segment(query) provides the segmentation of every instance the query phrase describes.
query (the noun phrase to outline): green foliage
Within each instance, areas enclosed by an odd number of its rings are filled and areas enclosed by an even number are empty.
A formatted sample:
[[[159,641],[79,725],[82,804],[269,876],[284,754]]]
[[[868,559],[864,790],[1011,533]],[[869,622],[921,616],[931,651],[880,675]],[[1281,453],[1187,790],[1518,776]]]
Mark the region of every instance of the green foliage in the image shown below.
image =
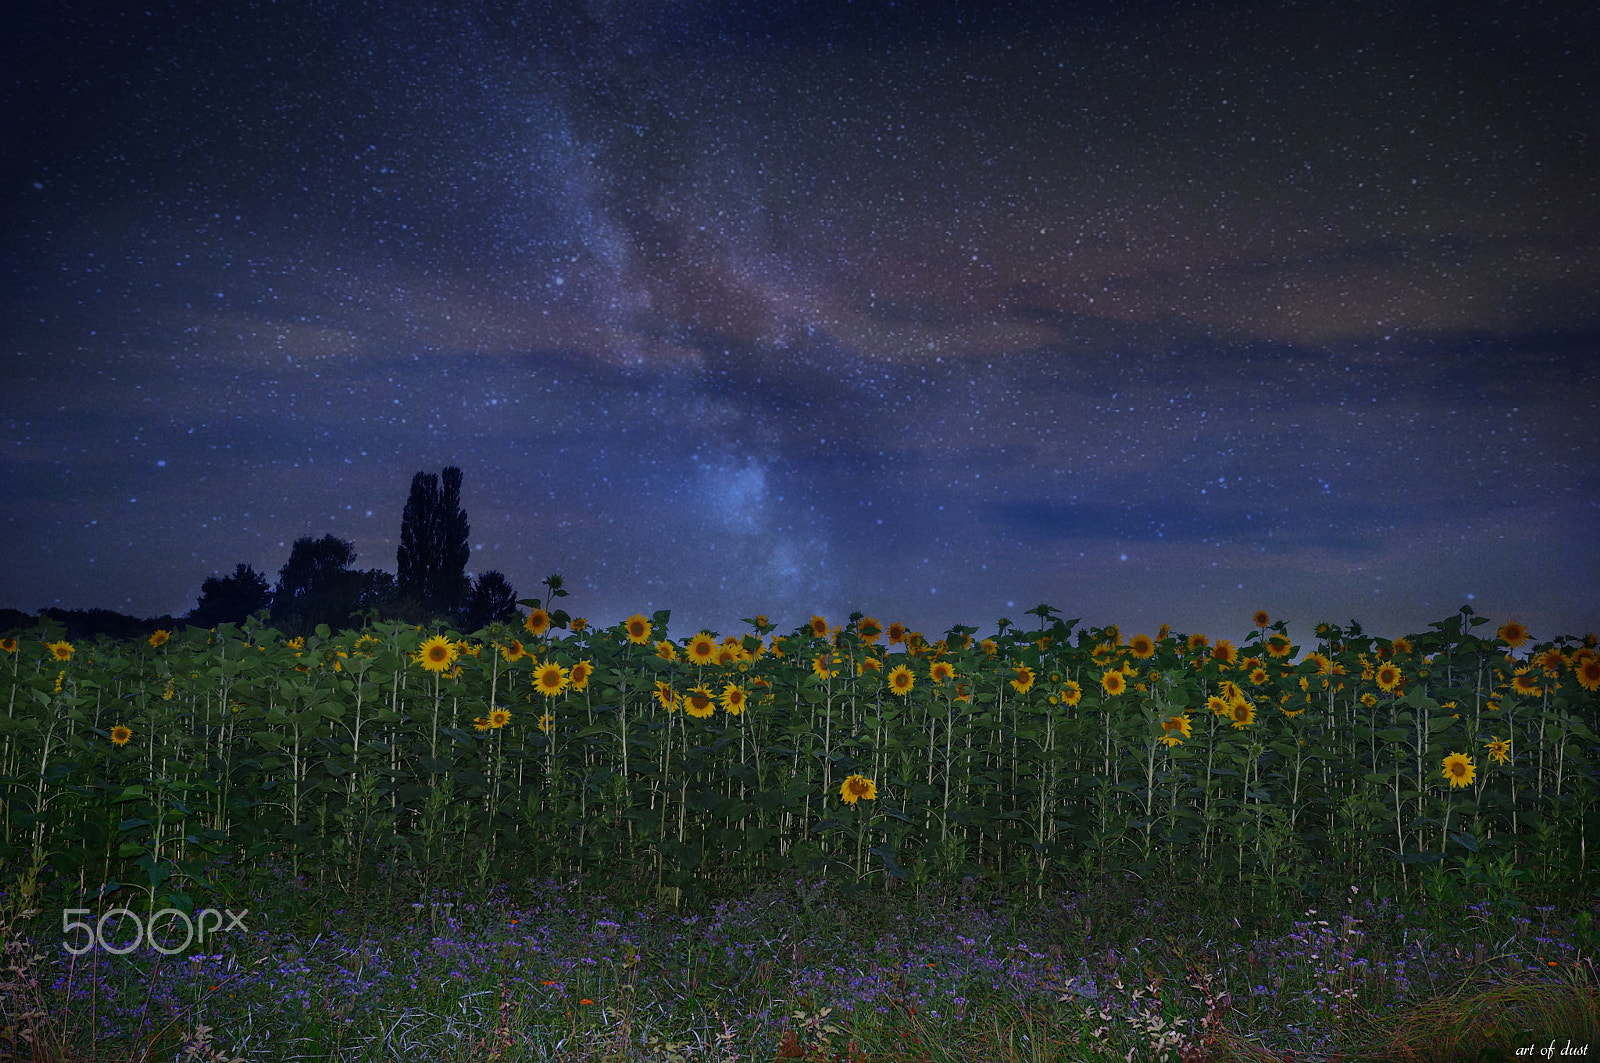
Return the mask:
[[[885,891],[974,878],[1045,896],[1070,872],[1134,874],[1265,899],[1312,891],[1327,868],[1445,896],[1510,904],[1592,882],[1586,841],[1596,808],[1595,719],[1600,697],[1576,679],[1593,650],[1562,640],[1510,655],[1504,642],[1472,636],[1468,612],[1409,640],[1382,640],[1322,624],[1315,647],[1294,648],[1282,623],[1256,629],[1238,644],[1169,635],[1129,640],[1114,628],[1077,630],[1041,606],[1038,631],[1007,625],[987,641],[960,627],[936,643],[857,615],[840,630],[819,619],[785,636],[757,617],[750,633],[666,641],[668,614],[596,631],[556,610],[544,631],[492,624],[468,638],[448,631],[434,662],[419,652],[435,633],[391,622],[288,639],[256,621],[146,640],[68,645],[48,629],[20,636],[0,660],[0,799],[6,804],[0,854],[13,860],[42,847],[56,877],[136,891],[145,905],[191,909],[220,887],[220,872],[280,852],[299,870],[359,893],[538,874],[626,873],[691,897],[716,878],[799,872]],[[872,782],[872,793],[852,802],[841,788],[853,775]],[[547,601],[565,593],[552,575]]]

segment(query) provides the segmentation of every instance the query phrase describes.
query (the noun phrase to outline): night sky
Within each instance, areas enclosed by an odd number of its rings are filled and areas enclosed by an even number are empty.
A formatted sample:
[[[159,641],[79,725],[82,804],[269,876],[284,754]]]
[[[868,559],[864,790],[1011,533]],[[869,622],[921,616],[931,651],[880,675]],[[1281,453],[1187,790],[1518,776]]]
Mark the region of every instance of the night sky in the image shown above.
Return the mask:
[[[599,625],[668,607],[677,637],[765,611],[781,628],[857,610],[933,633],[1050,604],[1088,623],[1242,637],[1261,608],[1307,639],[1315,621],[1356,619],[1377,635],[1420,631],[1466,604],[1546,638],[1600,628],[1600,11],[1591,3],[889,3],[882,0],[604,0],[562,5],[289,3],[36,4],[8,16],[0,99],[1,605],[184,614],[206,578],[247,561],[274,580],[295,538],[332,533],[355,543],[358,567],[392,570],[411,475],[459,464],[474,547],[469,572],[500,569],[524,597],[558,571],[573,594],[560,604]]]

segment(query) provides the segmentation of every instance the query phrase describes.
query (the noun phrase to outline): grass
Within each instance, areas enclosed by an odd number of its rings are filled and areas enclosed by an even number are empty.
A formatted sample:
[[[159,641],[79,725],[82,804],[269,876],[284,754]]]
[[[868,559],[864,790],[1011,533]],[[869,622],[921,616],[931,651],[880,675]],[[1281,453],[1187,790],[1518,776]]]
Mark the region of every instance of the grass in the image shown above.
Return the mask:
[[[147,1060],[479,1061],[909,1063],[1072,1063],[1103,1060],[1242,1063],[1373,1060],[1377,1063],[1511,1059],[1524,1046],[1600,1044],[1600,987],[1587,953],[1586,899],[1548,905],[1458,898],[1452,906],[1411,904],[1400,894],[1348,884],[1309,906],[1269,907],[1248,896],[1140,882],[1131,876],[1087,877],[1056,895],[1027,899],[971,878],[910,894],[794,880],[723,880],[681,906],[657,895],[649,878],[620,875],[497,883],[480,896],[449,889],[411,898],[384,886],[351,895],[319,887],[269,863],[238,883],[233,907],[248,907],[243,926],[167,957],[143,947],[121,957],[99,948],[72,957],[62,945],[60,911],[40,912],[36,882],[23,874],[7,898],[0,1051],[30,1063]]]

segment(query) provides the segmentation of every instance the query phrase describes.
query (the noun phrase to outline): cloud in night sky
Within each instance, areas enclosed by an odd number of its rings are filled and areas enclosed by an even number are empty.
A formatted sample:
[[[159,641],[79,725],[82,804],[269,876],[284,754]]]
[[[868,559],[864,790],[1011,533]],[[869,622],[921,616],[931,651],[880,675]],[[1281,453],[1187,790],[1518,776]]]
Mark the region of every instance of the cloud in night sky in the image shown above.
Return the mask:
[[[297,537],[331,532],[355,543],[359,566],[392,569],[411,474],[459,464],[474,547],[469,572],[500,569],[525,596],[552,570],[567,575],[572,611],[609,624],[637,610],[672,608],[676,635],[764,611],[784,626],[859,609],[934,631],[1049,603],[1091,622],[1240,634],[1257,607],[1301,624],[1354,617],[1378,632],[1416,631],[1470,600],[1480,612],[1523,619],[1541,637],[1600,628],[1600,147],[1600,17],[1582,5],[1432,7],[1130,4],[1073,6],[691,3],[579,5],[315,5],[113,13],[33,9],[7,47],[1,313],[7,366],[0,604],[184,613],[205,579],[244,561],[274,575]]]

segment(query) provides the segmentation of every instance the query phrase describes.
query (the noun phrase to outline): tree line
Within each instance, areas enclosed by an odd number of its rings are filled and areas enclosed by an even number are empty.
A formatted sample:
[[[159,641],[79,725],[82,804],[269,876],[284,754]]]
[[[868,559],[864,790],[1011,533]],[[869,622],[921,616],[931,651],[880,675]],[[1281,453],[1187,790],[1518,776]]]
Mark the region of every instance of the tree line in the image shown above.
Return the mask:
[[[461,503],[462,470],[451,465],[438,474],[419,471],[414,475],[402,517],[396,572],[353,568],[357,555],[352,543],[331,534],[296,539],[275,583],[248,563],[238,563],[231,575],[209,577],[203,582],[197,603],[184,620],[201,628],[240,622],[265,609],[275,627],[292,634],[308,633],[319,624],[346,626],[354,619],[373,617],[419,623],[441,618],[467,632],[516,615],[516,593],[503,574],[492,569],[470,578],[465,571],[470,554],[468,519]],[[63,624],[74,638],[103,634],[126,638],[151,625],[169,627],[178,622],[169,616],[145,622],[106,610],[43,610],[39,613]],[[0,629],[24,626],[12,621],[29,619],[15,609],[0,611]]]

